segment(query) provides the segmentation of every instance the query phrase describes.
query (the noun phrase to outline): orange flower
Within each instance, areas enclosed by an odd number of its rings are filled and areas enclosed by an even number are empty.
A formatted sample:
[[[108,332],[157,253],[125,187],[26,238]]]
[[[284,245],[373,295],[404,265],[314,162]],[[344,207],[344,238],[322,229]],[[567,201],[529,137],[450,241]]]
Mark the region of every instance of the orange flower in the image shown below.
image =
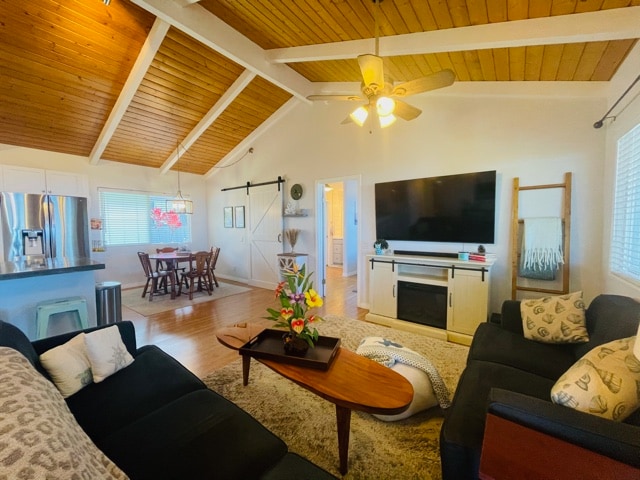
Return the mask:
[[[278,298],[283,290],[287,282],[283,281],[279,283],[275,291],[275,297]]]
[[[283,319],[287,320],[291,317],[293,316],[294,312],[293,308],[282,308],[280,312],[281,315]]]
[[[304,330],[305,326],[303,318],[297,318],[292,320],[290,324],[292,330],[299,334],[300,333]]]

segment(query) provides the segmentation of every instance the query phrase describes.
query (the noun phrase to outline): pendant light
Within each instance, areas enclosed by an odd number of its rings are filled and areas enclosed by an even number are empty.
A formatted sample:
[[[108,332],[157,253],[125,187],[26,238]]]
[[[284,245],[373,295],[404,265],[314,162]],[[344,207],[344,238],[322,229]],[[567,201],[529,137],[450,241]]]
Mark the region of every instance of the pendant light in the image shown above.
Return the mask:
[[[168,212],[174,212],[178,214],[193,214],[193,201],[183,198],[181,191],[180,184],[180,171],[178,171],[178,189],[176,197],[174,199],[168,200],[166,202],[165,210]],[[180,151],[179,149],[180,145],[178,142],[177,149],[177,153],[178,157],[176,163],[179,161],[180,155]]]

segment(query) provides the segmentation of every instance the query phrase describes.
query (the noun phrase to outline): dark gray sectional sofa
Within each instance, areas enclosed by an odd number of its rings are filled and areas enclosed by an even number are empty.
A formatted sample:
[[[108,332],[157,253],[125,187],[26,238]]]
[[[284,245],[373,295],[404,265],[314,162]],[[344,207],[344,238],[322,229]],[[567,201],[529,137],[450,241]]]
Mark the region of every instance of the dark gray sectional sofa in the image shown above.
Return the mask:
[[[65,400],[78,423],[96,445],[132,479],[244,479],[334,479],[332,475],[303,458],[288,451],[287,445],[239,407],[206,387],[204,383],[173,358],[155,346],[137,348],[133,323],[121,322],[116,324],[127,349],[134,358],[133,363],[99,383],[92,383]],[[0,322],[0,346],[10,347],[22,353],[43,376],[48,377],[39,360],[40,353],[71,340],[79,331],[31,342],[21,331],[11,324]],[[83,330],[89,332],[102,327]]]
[[[504,301],[499,323],[486,323],[479,326],[472,341],[466,367],[459,382],[451,407],[447,411],[440,435],[440,450],[443,480],[477,479],[479,475],[485,424],[488,411],[516,423],[585,448],[627,465],[640,469],[640,409],[621,423],[619,423],[553,404],[550,398],[551,388],[564,372],[586,353],[597,346],[611,341],[636,335],[640,318],[640,304],[631,298],[613,295],[601,295],[593,300],[586,311],[586,321],[590,342],[578,344],[543,344],[524,338],[519,301]],[[583,478],[577,471],[573,478]]]

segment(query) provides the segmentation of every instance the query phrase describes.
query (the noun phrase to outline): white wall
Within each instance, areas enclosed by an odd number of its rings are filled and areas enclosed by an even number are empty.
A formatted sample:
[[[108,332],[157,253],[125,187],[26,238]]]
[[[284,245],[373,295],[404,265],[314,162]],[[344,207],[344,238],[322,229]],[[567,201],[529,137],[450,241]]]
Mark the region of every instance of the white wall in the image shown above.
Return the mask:
[[[495,312],[510,295],[509,225],[512,179],[517,176],[523,185],[561,182],[566,171],[574,172],[571,260],[572,264],[571,290],[583,289],[588,300],[601,291],[602,214],[601,204],[605,132],[591,128],[605,108],[604,94],[566,96],[538,95],[491,95],[458,93],[454,90],[452,94],[428,94],[411,97],[410,102],[425,112],[413,122],[399,122],[383,131],[339,124],[351,108],[350,104],[316,102],[312,105],[300,104],[253,144],[254,151],[231,167],[218,170],[209,181],[209,205],[221,211],[221,207],[239,201],[231,192],[220,192],[220,188],[250,182],[264,182],[283,174],[287,181],[285,193],[293,183],[300,183],[307,189],[298,206],[310,210],[310,217],[296,220],[298,228],[303,229],[302,240],[297,250],[311,253],[310,262],[315,266],[315,182],[320,179],[359,175],[362,179],[359,220],[361,239],[359,257],[358,285],[359,305],[368,306],[367,292],[368,270],[364,264],[364,255],[372,251],[375,238],[374,184],[378,182],[494,169],[498,171],[498,216],[496,244],[487,246],[488,251],[497,253],[499,259],[493,271],[491,305]],[[211,214],[210,232],[221,249],[220,275],[248,275],[248,271],[229,270],[236,259],[248,256],[248,250],[233,231],[229,236],[222,227],[221,214]],[[412,244],[408,242],[391,242],[391,249],[404,249],[454,252],[462,248],[462,244]]]
[[[162,176],[158,170],[102,160],[98,165],[90,165],[88,158],[38,150],[2,145],[0,149],[0,164],[6,164],[86,174],[89,179],[89,217],[100,217],[98,189],[103,187],[163,193],[173,196],[177,191],[177,173],[170,172]],[[155,252],[155,246],[147,245],[133,245],[125,247],[108,247],[105,253],[92,253],[93,259],[106,264],[105,270],[96,270],[96,281],[120,281],[124,287],[140,284],[143,280],[142,270],[136,254],[137,251]],[[190,197],[194,202],[194,214],[192,218],[192,233],[193,243],[189,245],[192,250],[210,249],[207,221],[207,212],[202,206],[206,205],[205,182],[204,177],[180,173],[181,189],[185,197]]]

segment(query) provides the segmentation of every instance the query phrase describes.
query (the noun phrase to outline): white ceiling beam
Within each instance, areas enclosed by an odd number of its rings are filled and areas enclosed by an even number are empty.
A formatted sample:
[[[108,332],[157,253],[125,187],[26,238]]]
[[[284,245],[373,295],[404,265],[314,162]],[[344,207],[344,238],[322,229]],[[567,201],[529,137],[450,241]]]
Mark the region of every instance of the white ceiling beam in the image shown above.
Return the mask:
[[[225,110],[229,105],[244,89],[255,77],[255,73],[248,70],[245,70],[192,130],[183,140],[180,145],[183,151],[188,150],[193,144]],[[160,169],[161,174],[167,173],[179,158],[178,145],[172,154],[163,164]]]
[[[156,18],[130,73],[110,114],[101,131],[89,157],[90,164],[96,165],[100,160],[102,155],[130,104],[170,27],[168,23]]]
[[[199,5],[195,4],[183,7],[171,0],[132,0],[133,3],[155,15],[190,36],[256,74],[290,93],[301,100],[307,102],[306,98],[312,83],[286,65],[273,64],[266,59],[265,50],[247,38]]]
[[[410,34],[382,37],[378,40],[380,56],[392,56],[515,47],[629,39],[640,37],[640,6],[574,14],[446,29]],[[269,60],[275,63],[288,63],[356,58],[360,54],[373,53],[374,43],[372,39],[350,41],[267,50],[267,55]]]
[[[220,170],[232,165],[234,161],[239,161],[238,156],[243,155],[251,148],[251,144],[256,141],[262,136],[271,128],[277,124],[279,120],[283,118],[300,102],[295,97],[290,99],[275,112],[268,120],[264,122],[253,131],[204,175],[205,179],[209,179]]]

